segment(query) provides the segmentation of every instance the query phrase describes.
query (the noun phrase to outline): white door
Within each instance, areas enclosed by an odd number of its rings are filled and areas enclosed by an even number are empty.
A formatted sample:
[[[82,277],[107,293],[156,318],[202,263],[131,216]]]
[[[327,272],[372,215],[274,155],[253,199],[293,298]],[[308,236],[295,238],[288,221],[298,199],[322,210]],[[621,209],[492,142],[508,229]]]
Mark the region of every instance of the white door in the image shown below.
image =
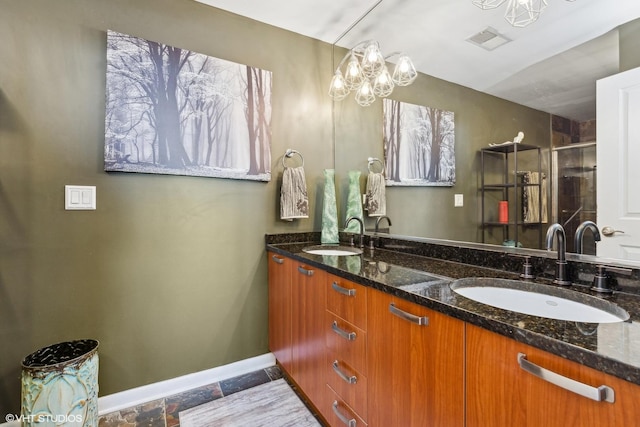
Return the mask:
[[[640,260],[640,67],[597,81],[597,223],[603,239],[597,244],[597,255],[612,258]]]

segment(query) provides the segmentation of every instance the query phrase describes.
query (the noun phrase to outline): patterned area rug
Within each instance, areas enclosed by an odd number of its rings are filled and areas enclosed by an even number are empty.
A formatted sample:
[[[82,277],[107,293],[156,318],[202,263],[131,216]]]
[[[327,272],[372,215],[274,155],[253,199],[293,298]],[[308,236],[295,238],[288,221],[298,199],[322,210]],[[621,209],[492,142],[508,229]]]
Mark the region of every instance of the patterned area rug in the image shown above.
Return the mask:
[[[181,427],[236,427],[241,426],[264,427],[321,427],[319,423],[283,378],[279,379],[231,395],[178,413]]]

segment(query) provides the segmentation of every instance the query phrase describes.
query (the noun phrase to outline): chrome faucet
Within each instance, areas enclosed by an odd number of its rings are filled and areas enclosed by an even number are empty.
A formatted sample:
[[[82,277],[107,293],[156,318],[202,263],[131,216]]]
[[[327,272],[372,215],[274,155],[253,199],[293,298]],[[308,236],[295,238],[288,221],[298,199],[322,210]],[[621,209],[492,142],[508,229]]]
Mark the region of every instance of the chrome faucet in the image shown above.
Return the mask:
[[[388,223],[388,226],[391,227],[392,225],[391,221],[389,217],[385,215],[378,217],[375,224],[375,232],[376,234],[379,230],[379,228],[380,222],[384,219],[386,219]]]
[[[556,263],[556,276],[553,282],[555,284],[565,286],[571,285],[571,283],[566,277],[566,237],[564,229],[560,224],[554,222],[548,229],[546,236],[546,246],[547,250],[551,250],[553,247],[553,243],[554,237],[557,238],[557,253],[558,255]]]
[[[597,226],[594,222],[590,221],[585,221],[580,224],[576,230],[574,240],[576,253],[581,254],[583,253],[583,241],[584,233],[587,229],[591,229],[595,240],[597,242],[601,240],[600,232]]]
[[[357,220],[360,226],[360,231],[359,235],[360,239],[359,244],[360,248],[364,248],[364,226],[363,221],[359,218],[355,217],[352,217],[348,218],[345,224],[345,228],[347,228],[349,224],[352,220]]]

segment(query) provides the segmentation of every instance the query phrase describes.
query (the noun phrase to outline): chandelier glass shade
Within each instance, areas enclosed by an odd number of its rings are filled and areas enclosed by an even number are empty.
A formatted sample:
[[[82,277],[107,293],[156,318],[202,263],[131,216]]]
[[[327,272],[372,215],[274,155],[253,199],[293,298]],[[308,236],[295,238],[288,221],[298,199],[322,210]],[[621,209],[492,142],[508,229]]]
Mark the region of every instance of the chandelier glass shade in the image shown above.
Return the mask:
[[[410,58],[400,52],[395,52],[385,57],[380,50],[378,42],[372,41],[366,41],[360,43],[348,52],[337,67],[330,85],[329,94],[333,99],[338,101],[347,97],[351,91],[355,91],[355,101],[362,106],[369,106],[375,101],[376,97],[387,97],[392,93],[395,86],[406,86],[412,83],[417,77],[417,72]],[[387,67],[386,60],[399,54],[398,61],[391,74]],[[343,76],[342,68],[346,61],[346,65]]]
[[[362,69],[359,62],[356,57],[352,54],[347,65],[345,76],[345,86],[349,91],[356,90],[361,86],[365,79]]]
[[[524,27],[536,21],[547,6],[549,0],[472,0],[473,4],[484,10],[497,8],[506,2],[507,5],[504,17],[513,27]],[[576,0],[565,0],[571,2]]]
[[[355,95],[355,99],[358,104],[362,106],[368,106],[372,104],[376,99],[374,94],[373,89],[369,80],[365,80],[361,86],[357,90]]]
[[[536,21],[547,5],[547,0],[509,0],[507,6],[505,13],[505,18],[513,27],[524,27]]]
[[[350,90],[346,87],[346,83],[344,78],[340,70],[336,70],[331,82],[330,95],[336,100],[341,100],[347,97],[350,92]]]
[[[506,0],[472,0],[472,3],[478,7],[484,10],[493,9],[498,7],[503,4]]]

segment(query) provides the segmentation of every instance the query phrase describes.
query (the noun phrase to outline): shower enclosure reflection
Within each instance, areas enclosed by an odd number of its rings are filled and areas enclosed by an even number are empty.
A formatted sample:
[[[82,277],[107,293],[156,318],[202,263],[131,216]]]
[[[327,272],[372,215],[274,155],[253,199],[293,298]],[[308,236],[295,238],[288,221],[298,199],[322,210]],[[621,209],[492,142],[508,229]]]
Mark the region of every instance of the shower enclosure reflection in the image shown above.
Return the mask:
[[[567,252],[576,252],[574,245],[573,237],[579,225],[585,221],[596,221],[596,142],[592,142],[553,148],[552,153],[553,175],[552,183],[554,187],[553,192],[553,204],[552,211],[555,216],[554,220],[563,226],[567,235]],[[592,233],[585,233],[582,254],[596,255],[596,243]]]

